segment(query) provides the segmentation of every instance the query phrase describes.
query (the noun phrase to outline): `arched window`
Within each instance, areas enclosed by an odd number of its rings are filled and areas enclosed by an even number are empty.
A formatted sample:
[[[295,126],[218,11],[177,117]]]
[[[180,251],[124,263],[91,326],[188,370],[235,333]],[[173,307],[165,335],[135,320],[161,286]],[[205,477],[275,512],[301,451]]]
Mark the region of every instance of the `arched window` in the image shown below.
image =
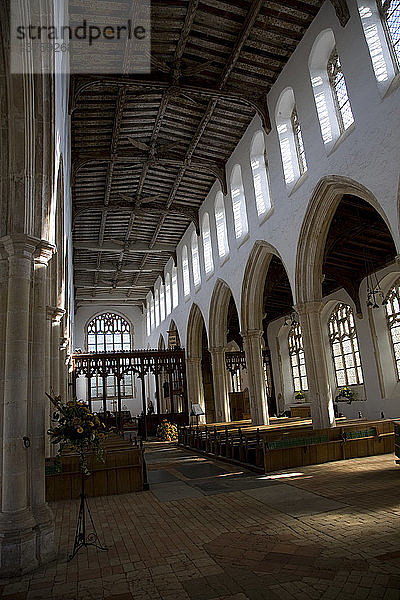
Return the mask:
[[[400,381],[400,280],[398,280],[395,285],[390,291],[386,298],[386,302],[385,309],[386,307],[387,324],[389,329],[392,349],[397,371],[397,377]]]
[[[276,117],[277,129],[281,152],[284,175],[286,184],[291,185],[307,170],[307,166],[301,129],[295,104],[294,94],[292,88],[286,88],[282,93],[278,101],[276,111]]]
[[[248,231],[248,226],[246,204],[241,169],[240,165],[235,165],[232,171],[231,180],[231,187],[232,203],[234,219],[234,226],[236,238],[239,239],[245,236]]]
[[[164,286],[162,283],[160,286],[160,320],[161,322],[164,321],[166,315],[165,314],[165,293]]]
[[[172,307],[175,308],[178,306],[179,301],[178,280],[177,271],[177,267],[173,266],[175,267],[172,267]]]
[[[199,286],[201,282],[200,267],[199,251],[198,246],[198,241],[196,232],[193,232],[191,240],[192,265],[193,267],[193,282],[195,287]]]
[[[224,258],[229,252],[228,238],[227,231],[226,218],[224,202],[223,196],[222,192],[218,192],[216,196],[215,205],[215,216],[217,236],[218,251],[220,258]]]
[[[308,390],[308,383],[305,362],[302,334],[300,324],[296,323],[291,326],[288,337],[288,345],[292,376],[293,386],[295,392]]]
[[[334,99],[339,126],[341,133],[347,129],[354,121],[354,119],[349,100],[346,83],[338,54],[336,48],[334,48],[329,58],[328,65],[328,74]]]
[[[309,63],[310,76],[323,140],[325,144],[332,145],[339,137],[354,121],[349,99],[345,80],[339,57],[336,48],[334,34],[330,28],[321,32],[316,39],[310,54]]]
[[[207,274],[212,272],[214,269],[212,246],[210,226],[209,214],[205,213],[203,217],[202,224],[202,229],[203,249],[205,270]]]
[[[156,328],[159,326],[160,320],[160,309],[159,296],[159,292],[157,288],[155,291],[154,297],[155,317],[155,326]]]
[[[188,254],[187,247],[188,246],[184,245],[182,251],[182,269],[183,285],[184,295],[185,297],[189,295],[190,293],[190,286],[189,269]]]
[[[155,312],[153,295],[151,295],[150,302],[150,314],[151,330],[153,330],[155,326]]]
[[[337,383],[338,387],[359,384],[363,384],[363,377],[357,335],[352,308],[344,303],[339,303],[331,314],[329,321],[329,335]]]
[[[89,353],[129,351],[132,347],[131,328],[129,323],[122,317],[114,313],[102,313],[91,320],[87,326],[87,348]],[[94,400],[103,396],[103,378],[98,375],[91,378],[91,398]],[[121,388],[121,392],[124,397],[133,397],[132,380],[132,376],[130,374],[123,377]],[[113,375],[107,377],[107,397],[111,399],[116,397],[117,393],[116,379]]]
[[[386,32],[390,48],[393,54],[393,59],[398,69],[400,60],[400,0],[378,0],[378,5],[381,16]]]
[[[364,32],[377,82],[386,88],[386,87],[399,69],[400,35],[399,29],[400,11],[400,4],[399,0],[358,0],[359,12]]]
[[[262,131],[256,133],[253,141],[250,156],[256,202],[256,206],[258,215],[260,217],[267,213],[271,207],[271,202],[269,188],[269,182],[266,159],[264,135]]]
[[[146,309],[146,324],[147,330],[146,328],[147,334],[147,336],[149,336],[151,332],[151,328],[150,313],[150,307],[148,302]]]
[[[165,286],[166,306],[166,315],[169,315],[171,312],[171,277],[169,273],[167,273],[165,277]]]

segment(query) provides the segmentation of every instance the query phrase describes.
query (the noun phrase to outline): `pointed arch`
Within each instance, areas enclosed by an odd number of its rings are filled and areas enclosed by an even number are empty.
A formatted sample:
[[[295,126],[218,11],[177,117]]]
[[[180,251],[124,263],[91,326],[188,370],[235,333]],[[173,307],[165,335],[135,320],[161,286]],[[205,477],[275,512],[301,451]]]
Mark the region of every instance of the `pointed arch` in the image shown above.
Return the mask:
[[[181,347],[180,336],[179,331],[174,320],[171,320],[169,325],[168,332],[176,332],[176,335],[177,347]]]
[[[228,311],[230,299],[233,295],[231,289],[226,282],[219,278],[216,283],[211,297],[209,323],[209,343],[211,348],[218,347],[224,347],[227,342],[227,325]]]
[[[193,304],[190,311],[188,321],[186,343],[187,354],[188,358],[202,358],[202,343],[203,327],[205,327],[205,321],[202,313],[197,304]]]
[[[262,322],[264,316],[263,311],[263,306],[264,286],[270,262],[273,256],[278,256],[287,273],[287,270],[279,253],[272,245],[264,241],[257,241],[254,245],[248,259],[244,274],[242,285],[241,302],[241,325],[242,331],[255,330],[262,330],[263,327]]]
[[[164,338],[162,334],[161,333],[159,337],[158,348],[160,350],[164,350],[166,347]]]
[[[323,177],[316,187],[312,196],[301,228],[296,259],[295,284],[295,293],[296,303],[311,301],[320,301],[322,297],[322,269],[326,239],[334,214],[344,194],[349,194],[357,196],[372,206],[382,218],[394,240],[393,230],[387,217],[374,195],[365,187],[352,179],[338,176]]]

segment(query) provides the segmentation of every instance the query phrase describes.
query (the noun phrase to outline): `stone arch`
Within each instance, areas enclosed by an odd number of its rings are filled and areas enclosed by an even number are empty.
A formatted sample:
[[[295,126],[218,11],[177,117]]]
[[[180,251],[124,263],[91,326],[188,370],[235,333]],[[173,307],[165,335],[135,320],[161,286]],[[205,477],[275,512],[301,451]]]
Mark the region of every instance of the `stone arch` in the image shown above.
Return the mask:
[[[125,314],[121,311],[117,309],[111,308],[107,309],[105,307],[101,310],[94,311],[91,315],[86,321],[84,325],[84,350],[86,353],[88,341],[87,336],[87,330],[90,323],[97,317],[101,316],[101,315],[109,312],[115,314],[123,319],[129,324],[130,330],[131,345],[131,349],[134,349],[135,346],[134,341],[134,337],[135,331],[134,326],[130,318]]]
[[[176,332],[177,347],[181,347],[180,336],[179,331],[174,320],[172,319],[170,322],[168,329],[168,334],[171,332]],[[168,340],[168,348],[169,346],[169,338]]]
[[[202,354],[202,340],[203,326],[205,326],[205,322],[202,314],[197,304],[193,304],[190,311],[187,328],[186,347],[188,358],[201,358]]]
[[[365,187],[352,179],[339,176],[329,176],[322,179],[315,188],[302,225],[300,233],[296,259],[295,284],[295,296],[297,304],[309,301],[322,301],[322,269],[325,244],[326,239],[332,219],[343,195],[348,194],[356,196],[369,203],[377,212],[381,216],[393,238],[393,230],[386,215],[374,195]]]
[[[159,337],[158,348],[160,350],[164,350],[166,347],[164,338],[162,334],[161,333]]]
[[[233,296],[231,289],[226,282],[219,278],[216,283],[212,294],[210,306],[209,329],[209,343],[211,348],[222,347],[226,346],[227,336],[227,320],[230,297]]]
[[[242,285],[241,300],[241,325],[242,331],[257,330],[262,330],[263,312],[263,301],[264,285],[271,259],[273,255],[277,256],[285,267],[285,265],[278,251],[270,244],[264,241],[256,241],[248,259],[244,274]]]

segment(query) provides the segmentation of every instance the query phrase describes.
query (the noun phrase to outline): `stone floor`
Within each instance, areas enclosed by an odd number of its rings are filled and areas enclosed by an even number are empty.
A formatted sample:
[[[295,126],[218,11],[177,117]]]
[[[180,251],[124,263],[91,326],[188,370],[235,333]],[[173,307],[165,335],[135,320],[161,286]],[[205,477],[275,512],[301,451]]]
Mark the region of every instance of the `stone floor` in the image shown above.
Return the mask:
[[[101,541],[108,547],[108,551],[83,550],[69,563],[66,557],[72,545],[78,506],[77,501],[58,502],[53,505],[57,526],[58,559],[32,575],[0,583],[0,598],[11,600],[46,599],[69,600],[105,599],[116,600],[190,600],[361,599],[400,599],[400,467],[395,465],[393,454],[331,463],[260,476],[225,463],[210,460],[166,444],[150,444],[146,452],[151,491],[141,493],[89,499]]]

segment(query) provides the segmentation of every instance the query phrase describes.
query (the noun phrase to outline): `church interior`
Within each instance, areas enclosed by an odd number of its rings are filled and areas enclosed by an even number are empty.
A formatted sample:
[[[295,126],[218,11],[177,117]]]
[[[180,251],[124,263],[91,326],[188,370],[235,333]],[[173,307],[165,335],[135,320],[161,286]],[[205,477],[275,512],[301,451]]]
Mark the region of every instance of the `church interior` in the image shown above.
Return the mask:
[[[398,530],[400,481],[400,0],[95,0],[3,0],[0,4],[0,456],[0,598],[11,600],[185,600],[400,599],[400,550]]]

